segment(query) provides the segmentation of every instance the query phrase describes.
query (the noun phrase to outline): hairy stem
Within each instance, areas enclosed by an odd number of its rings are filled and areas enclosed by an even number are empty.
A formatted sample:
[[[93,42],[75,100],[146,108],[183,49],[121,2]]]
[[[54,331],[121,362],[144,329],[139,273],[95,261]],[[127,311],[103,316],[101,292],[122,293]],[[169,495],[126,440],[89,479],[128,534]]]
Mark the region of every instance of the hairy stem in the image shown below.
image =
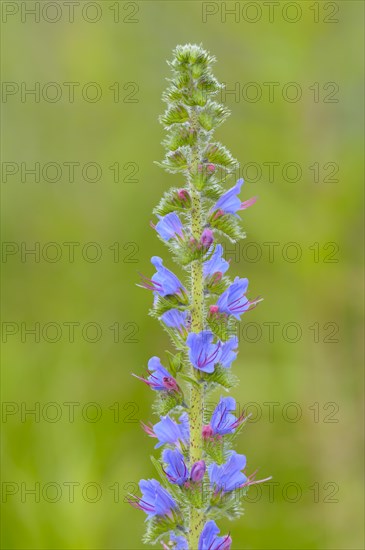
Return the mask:
[[[202,435],[203,420],[204,390],[203,384],[191,384],[190,403],[190,465],[202,459],[203,446]],[[191,330],[194,332],[201,332],[204,327],[204,294],[203,265],[200,259],[193,262],[191,268]],[[190,190],[192,202],[191,219],[192,236],[199,241],[203,228],[201,195],[193,185],[190,185]],[[202,511],[192,506],[190,512],[189,541],[189,550],[197,550],[199,538],[203,526],[204,516]],[[197,146],[193,152],[192,165],[192,169],[195,170],[199,162],[199,150]],[[196,114],[193,110],[192,117],[192,125],[194,126],[196,122]],[[195,379],[196,373],[194,367],[192,367],[192,374]]]

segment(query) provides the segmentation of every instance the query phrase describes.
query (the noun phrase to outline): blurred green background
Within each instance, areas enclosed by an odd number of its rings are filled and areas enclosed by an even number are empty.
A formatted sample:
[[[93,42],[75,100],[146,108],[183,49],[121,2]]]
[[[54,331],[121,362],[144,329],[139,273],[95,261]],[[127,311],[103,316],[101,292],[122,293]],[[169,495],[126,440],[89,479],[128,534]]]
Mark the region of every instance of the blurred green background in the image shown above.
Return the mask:
[[[362,258],[362,130],[363,2],[280,2],[273,14],[263,2],[225,3],[236,15],[224,14],[224,3],[179,1],[109,2],[40,2],[39,21],[26,10],[34,9],[35,2],[3,2],[2,104],[3,220],[3,375],[2,547],[8,549],[140,549],[145,517],[124,501],[140,478],[155,475],[149,457],[155,444],[141,432],[138,421],[151,419],[152,393],[129,374],[142,371],[151,355],[163,356],[170,343],[156,321],[147,315],[152,296],[136,286],[139,271],[151,275],[150,255],[168,255],[149,226],[152,209],[168,186],[182,184],[178,177],[166,174],[152,162],[162,159],[163,129],[156,118],[164,109],[161,98],[169,72],[166,62],[177,43],[200,42],[218,58],[214,74],[238,94],[224,97],[233,114],[216,134],[240,162],[245,178],[244,199],[258,194],[260,201],[243,215],[248,238],[239,249],[230,247],[231,274],[249,277],[252,296],[263,295],[264,303],[243,318],[240,353],[234,368],[242,382],[233,395],[253,414],[237,446],[247,455],[249,473],[259,466],[261,476],[273,475],[273,483],[249,493],[243,518],[233,523],[221,522],[222,529],[231,531],[234,549],[362,549],[363,490],[362,455]],[[26,172],[39,162],[40,177]],[[26,250],[39,247],[35,255],[25,254]],[[271,81],[275,95],[269,96]],[[33,88],[37,95],[24,93]]]

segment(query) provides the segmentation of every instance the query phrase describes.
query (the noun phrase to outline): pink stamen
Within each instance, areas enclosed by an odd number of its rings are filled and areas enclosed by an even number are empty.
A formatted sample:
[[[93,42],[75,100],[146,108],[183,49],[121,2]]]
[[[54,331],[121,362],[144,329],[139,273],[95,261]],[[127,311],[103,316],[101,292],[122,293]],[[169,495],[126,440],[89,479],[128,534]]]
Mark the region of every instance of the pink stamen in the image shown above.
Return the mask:
[[[239,417],[237,419],[233,425],[233,426],[235,429],[241,425],[241,424],[247,420],[250,415],[246,417],[245,416],[243,412],[242,415]]]
[[[132,376],[133,376],[141,381],[145,383],[149,386],[151,386],[152,385],[150,381],[133,373],[132,372]]]
[[[141,422],[141,426],[145,433],[151,437],[157,437],[153,430],[153,426],[151,425],[149,426]]]
[[[141,285],[136,285],[144,288],[154,291],[162,290],[163,286],[159,283],[151,280],[141,273],[139,271],[139,275],[141,278]]]
[[[240,486],[241,488],[250,486],[251,485],[256,484],[263,483],[272,479],[272,476],[270,476],[261,480],[255,480],[255,477],[258,471],[258,469],[253,472],[253,473],[249,475],[246,482]]]
[[[206,365],[209,363],[213,362],[217,356],[220,349],[221,344],[219,341],[219,343],[214,351],[210,356],[205,356],[205,357],[204,361],[201,361],[201,357],[203,352],[203,350],[201,350],[198,360],[198,367],[201,368],[201,367]]]
[[[153,511],[154,508],[149,504],[142,500],[141,498],[131,494],[130,497],[126,497],[129,504],[135,508],[146,511]],[[132,498],[134,499],[136,500],[132,500]]]
[[[258,197],[252,197],[246,201],[242,202],[240,207],[239,210],[243,210],[246,209],[254,204],[258,199]]]

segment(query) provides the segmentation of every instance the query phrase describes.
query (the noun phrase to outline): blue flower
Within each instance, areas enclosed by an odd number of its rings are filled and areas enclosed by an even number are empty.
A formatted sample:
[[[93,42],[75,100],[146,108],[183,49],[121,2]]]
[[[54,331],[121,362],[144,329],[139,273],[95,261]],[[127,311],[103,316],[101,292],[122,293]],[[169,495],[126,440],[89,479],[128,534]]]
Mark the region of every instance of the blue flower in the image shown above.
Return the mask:
[[[156,256],[151,257],[151,262],[156,268],[156,273],[152,277],[152,279],[148,279],[143,276],[142,286],[163,297],[171,295],[179,295],[184,296],[186,291],[182,284],[176,276],[176,275],[164,266],[161,258]]]
[[[163,543],[162,542],[164,550],[171,550],[171,548],[174,550],[189,550],[188,546],[188,542],[184,536],[178,536],[171,532],[170,535],[170,542],[175,544],[173,545],[175,546],[167,546]]]
[[[221,397],[219,402],[212,415],[210,423],[211,431],[211,435],[225,435],[234,432],[237,427],[242,423],[244,416],[237,418],[232,413],[236,408],[236,402],[234,398],[230,397]]]
[[[232,362],[237,358],[237,354],[236,350],[238,346],[238,339],[236,336],[232,336],[228,341],[223,344],[221,350],[221,354],[219,362],[225,368],[231,367]]]
[[[177,449],[173,450],[169,449],[164,449],[162,456],[163,460],[167,465],[166,469],[164,470],[168,478],[171,483],[179,485],[183,485],[189,478],[189,472],[184,460],[182,453]]]
[[[186,311],[181,311],[177,309],[172,309],[165,312],[160,318],[166,326],[171,328],[175,328],[182,332],[186,329],[186,323],[188,312]]]
[[[144,382],[154,390],[159,391],[181,391],[176,381],[166,369],[162,365],[159,357],[154,356],[149,360],[148,365],[148,371],[149,375],[147,379],[138,376],[134,374],[132,375]]]
[[[257,299],[251,302],[247,299],[246,294],[248,286],[248,279],[236,277],[234,281],[226,291],[224,291],[218,300],[217,304],[219,312],[234,316],[238,320],[240,320],[240,316],[246,311],[247,311],[256,305],[260,300]]]
[[[167,491],[165,490],[157,480],[153,479],[141,480],[139,486],[142,493],[142,497],[137,499],[137,501],[130,501],[131,504],[145,512],[149,517],[158,516],[171,516],[173,510],[177,508],[177,504]]]
[[[229,266],[229,262],[222,257],[223,253],[223,248],[221,244],[218,244],[215,249],[210,259],[203,264],[203,271],[204,277],[208,277],[212,276],[217,273],[224,274],[228,270]]]
[[[154,227],[163,240],[168,241],[173,238],[183,237],[183,226],[181,221],[179,217],[174,211],[162,217],[163,216],[159,216],[160,221]]]
[[[231,451],[228,461],[224,464],[220,466],[214,463],[208,466],[208,472],[211,485],[215,492],[228,492],[237,489],[246,483],[249,479],[240,471],[246,467],[246,456],[238,454],[234,451]]]
[[[230,550],[232,541],[231,537],[228,535],[225,537],[217,537],[220,531],[216,524],[213,520],[209,520],[205,525],[200,536],[198,546],[198,550]]]
[[[212,209],[213,212],[219,211],[221,215],[228,214],[235,214],[239,211],[247,208],[256,202],[256,197],[252,198],[247,201],[243,202],[238,198],[238,195],[244,182],[243,177],[237,181],[235,186],[231,188],[220,197]]]
[[[183,413],[179,418],[180,424],[171,419],[168,415],[161,417],[161,420],[151,428],[143,424],[142,425],[143,429],[152,437],[156,437],[159,441],[154,448],[158,448],[165,444],[175,445],[179,446],[181,442],[186,444],[189,440],[189,418],[187,413]]]
[[[212,342],[214,337],[212,332],[208,331],[203,331],[199,333],[189,333],[186,343],[189,348],[189,357],[192,364],[198,370],[209,373],[213,373],[215,364],[219,363],[221,355],[221,342],[214,344]]]

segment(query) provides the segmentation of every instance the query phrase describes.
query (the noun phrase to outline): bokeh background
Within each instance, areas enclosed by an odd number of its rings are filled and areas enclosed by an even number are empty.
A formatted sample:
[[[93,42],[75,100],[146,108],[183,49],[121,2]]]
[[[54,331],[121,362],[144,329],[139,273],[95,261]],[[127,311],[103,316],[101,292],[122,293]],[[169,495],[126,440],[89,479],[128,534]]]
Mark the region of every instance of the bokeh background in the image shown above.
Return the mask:
[[[168,186],[182,184],[178,177],[166,174],[153,162],[162,158],[163,129],[156,120],[164,108],[161,98],[169,72],[166,62],[177,43],[200,42],[217,57],[216,76],[237,93],[223,98],[233,114],[216,134],[240,162],[246,181],[243,197],[259,196],[260,201],[243,215],[247,239],[240,248],[230,248],[231,274],[249,277],[252,296],[261,295],[266,300],[243,319],[240,354],[234,368],[242,382],[233,395],[252,414],[237,447],[248,456],[248,470],[274,476],[271,484],[249,493],[244,517],[234,523],[222,522],[222,529],[231,531],[234,549],[362,549],[363,488],[362,329],[362,132],[363,2],[280,2],[273,14],[263,2],[226,2],[236,15],[224,14],[224,3],[191,1],[75,2],[73,22],[66,2],[40,2],[40,16],[29,14],[35,2],[2,2],[2,78],[5,84],[2,106],[3,218],[3,371],[2,548],[7,549],[141,549],[144,517],[124,501],[140,478],[155,475],[149,458],[154,443],[141,432],[138,421],[151,419],[152,393],[130,375],[143,372],[149,357],[172,348],[157,322],[147,315],[152,296],[136,286],[139,271],[151,275],[150,255],[168,256],[149,225],[152,209]],[[39,162],[40,177],[26,172]],[[76,163],[74,178],[69,177],[69,163]],[[275,95],[270,97],[268,82],[274,83]],[[39,96],[24,93],[39,86]],[[25,252],[39,247],[35,256]],[[74,85],[74,101],[68,98]]]

